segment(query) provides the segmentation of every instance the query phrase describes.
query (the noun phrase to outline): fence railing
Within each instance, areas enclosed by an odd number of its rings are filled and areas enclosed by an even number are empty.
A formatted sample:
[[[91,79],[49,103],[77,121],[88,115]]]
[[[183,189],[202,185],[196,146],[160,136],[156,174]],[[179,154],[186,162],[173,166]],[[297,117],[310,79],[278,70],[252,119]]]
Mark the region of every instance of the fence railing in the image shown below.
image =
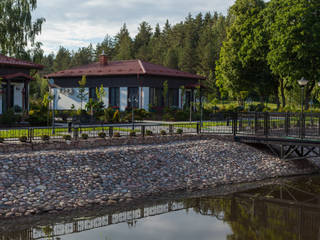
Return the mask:
[[[167,123],[140,123],[130,124],[84,125],[76,125],[49,127],[8,128],[6,129],[0,129],[0,138],[5,141],[18,141],[22,136],[29,141],[34,141],[41,140],[44,135],[49,136],[49,138],[55,140],[64,139],[64,135],[70,135],[71,138],[76,139],[86,136],[90,138],[101,137],[103,134],[106,137],[122,137],[137,136],[162,135],[185,134],[219,134],[238,135],[285,137],[314,138],[320,138],[320,113],[290,113],[249,112],[243,113],[224,115],[211,121]]]

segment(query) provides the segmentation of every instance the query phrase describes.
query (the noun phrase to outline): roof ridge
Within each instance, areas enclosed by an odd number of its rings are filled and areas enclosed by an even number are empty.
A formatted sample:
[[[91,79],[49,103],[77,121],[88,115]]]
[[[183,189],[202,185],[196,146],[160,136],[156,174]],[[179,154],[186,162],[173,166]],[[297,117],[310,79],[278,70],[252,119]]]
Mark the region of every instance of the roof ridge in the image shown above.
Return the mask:
[[[138,62],[144,74],[146,74],[146,71],[144,66],[143,65],[142,61],[139,59],[138,58]]]

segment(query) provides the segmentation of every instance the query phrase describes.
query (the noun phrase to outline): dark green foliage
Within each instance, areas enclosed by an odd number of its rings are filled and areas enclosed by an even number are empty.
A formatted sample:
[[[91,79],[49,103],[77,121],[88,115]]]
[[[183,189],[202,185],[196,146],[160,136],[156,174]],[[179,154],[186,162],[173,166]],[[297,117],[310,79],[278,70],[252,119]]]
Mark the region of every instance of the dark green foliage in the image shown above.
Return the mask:
[[[49,141],[50,137],[49,135],[42,135],[41,138],[42,141]]]
[[[19,136],[19,141],[22,142],[27,142],[28,139],[27,136],[21,136],[20,138]]]
[[[152,136],[153,134],[154,133],[150,130],[146,130],[146,136]]]
[[[117,138],[121,136],[119,132],[115,132],[112,134],[114,135],[112,136]]]
[[[9,109],[8,111],[3,113],[0,118],[1,122],[1,124],[6,125],[12,125],[16,123],[18,119],[18,117],[15,113],[13,109]]]
[[[98,135],[100,138],[105,138],[106,137],[106,133],[104,132],[99,132]]]
[[[161,130],[160,132],[160,136],[161,135],[163,136],[167,134],[165,130]]]
[[[134,130],[130,130],[129,136],[132,137],[136,137],[136,132]]]
[[[81,136],[81,138],[85,140],[88,139],[88,134],[82,133]]]
[[[183,129],[179,128],[179,130],[178,128],[176,132],[178,133],[176,134],[182,134],[183,133]]]
[[[4,138],[0,137],[0,143],[3,143],[4,142]]]
[[[63,139],[67,141],[70,141],[71,139],[71,135],[63,135]]]

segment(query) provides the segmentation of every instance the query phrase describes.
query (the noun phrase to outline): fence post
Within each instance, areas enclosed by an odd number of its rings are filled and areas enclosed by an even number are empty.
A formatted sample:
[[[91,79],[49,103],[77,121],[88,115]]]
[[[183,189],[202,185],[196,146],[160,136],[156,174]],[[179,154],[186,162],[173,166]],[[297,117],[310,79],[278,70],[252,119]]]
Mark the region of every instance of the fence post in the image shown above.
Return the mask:
[[[257,134],[258,128],[258,123],[257,112],[255,112],[254,115],[254,126],[255,134]]]
[[[142,136],[144,139],[145,135],[145,126],[143,125],[141,125],[141,130]]]
[[[285,118],[285,133],[287,137],[289,135],[289,131],[290,125],[289,127],[290,122],[289,113],[286,113]]]
[[[112,137],[113,135],[113,126],[110,126],[109,129],[109,137]]]
[[[71,133],[72,131],[72,122],[68,122],[68,133]]]
[[[318,136],[320,136],[320,114],[318,117]]]
[[[269,134],[269,113],[267,112],[265,112],[264,117],[264,135],[267,137]]]
[[[78,139],[79,131],[79,129],[77,128],[73,128],[73,139],[76,140]]]
[[[201,123],[197,122],[197,134],[200,134],[201,133],[200,124]]]
[[[234,113],[232,120],[232,130],[234,138],[236,137],[237,133],[237,121],[238,123],[237,118],[237,113]]]
[[[30,128],[28,128],[28,138],[31,143],[34,137],[34,131],[33,133],[34,129]]]
[[[169,126],[169,134],[171,134],[172,135],[174,131],[173,129],[173,125],[171,123]]]

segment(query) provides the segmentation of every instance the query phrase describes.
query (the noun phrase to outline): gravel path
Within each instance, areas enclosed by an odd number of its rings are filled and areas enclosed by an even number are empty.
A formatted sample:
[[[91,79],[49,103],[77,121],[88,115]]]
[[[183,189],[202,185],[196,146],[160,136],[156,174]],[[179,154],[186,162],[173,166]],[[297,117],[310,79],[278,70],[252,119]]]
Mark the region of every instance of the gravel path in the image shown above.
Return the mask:
[[[215,185],[255,181],[273,177],[312,173],[319,170],[315,165],[280,160],[270,155],[249,146],[238,143],[214,139],[210,140],[187,141],[158,145],[150,145],[122,147],[110,147],[102,149],[62,151],[49,151],[0,155],[0,217],[8,217],[30,215],[45,212],[54,212],[82,207],[92,204],[112,205],[121,202],[148,196],[152,194],[189,188],[202,188]]]

